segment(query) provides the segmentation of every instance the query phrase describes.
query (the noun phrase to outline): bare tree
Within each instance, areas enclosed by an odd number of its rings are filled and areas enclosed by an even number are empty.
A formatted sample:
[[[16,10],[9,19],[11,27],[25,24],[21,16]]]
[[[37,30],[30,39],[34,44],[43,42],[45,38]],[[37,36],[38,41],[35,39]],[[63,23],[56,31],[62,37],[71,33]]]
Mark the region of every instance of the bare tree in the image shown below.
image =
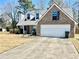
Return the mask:
[[[3,27],[4,23],[3,19],[4,18],[0,17],[0,27]]]
[[[49,1],[49,5],[50,7],[53,3],[54,2],[61,6],[63,5],[64,1],[65,0],[51,0]]]
[[[79,2],[75,2],[73,5],[73,15],[75,20],[79,23]]]
[[[45,9],[45,0],[40,0],[39,5],[40,9]]]
[[[14,31],[14,30],[16,27],[16,16],[17,18],[16,14],[17,16],[17,11],[14,5],[15,4],[13,4],[9,2],[10,3],[8,3],[3,7],[4,11],[3,9],[4,14],[6,14],[12,19],[7,21],[11,21],[11,26],[13,29],[13,33]]]

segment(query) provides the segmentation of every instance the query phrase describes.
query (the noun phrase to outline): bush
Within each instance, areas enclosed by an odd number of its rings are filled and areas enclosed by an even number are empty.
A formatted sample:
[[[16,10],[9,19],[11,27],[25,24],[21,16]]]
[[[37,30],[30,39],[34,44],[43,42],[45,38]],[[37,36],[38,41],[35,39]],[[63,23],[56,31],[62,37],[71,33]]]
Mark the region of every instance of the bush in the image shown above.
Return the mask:
[[[10,33],[19,34],[20,34],[20,30],[17,28],[13,29],[15,30],[11,29],[10,28]]]
[[[6,27],[7,33],[9,31],[9,27]]]
[[[78,26],[79,28],[79,24],[78,22]]]
[[[0,31],[2,31],[2,28],[0,28]]]
[[[13,33],[13,29],[10,29],[9,32],[12,33]]]
[[[74,33],[79,34],[79,27],[77,25],[76,30],[76,32]]]
[[[20,34],[20,31],[17,27],[15,30],[15,34]]]

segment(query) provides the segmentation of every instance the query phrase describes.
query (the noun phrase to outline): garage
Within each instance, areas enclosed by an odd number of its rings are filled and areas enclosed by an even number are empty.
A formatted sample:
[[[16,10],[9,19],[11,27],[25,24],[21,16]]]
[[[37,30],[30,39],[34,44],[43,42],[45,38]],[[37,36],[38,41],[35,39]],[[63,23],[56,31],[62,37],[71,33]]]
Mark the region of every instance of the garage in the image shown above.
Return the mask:
[[[70,32],[70,24],[60,24],[62,25],[59,24],[57,25],[41,25],[40,28],[41,26],[40,32],[41,36],[45,36],[56,37],[65,37],[65,33],[66,31]]]

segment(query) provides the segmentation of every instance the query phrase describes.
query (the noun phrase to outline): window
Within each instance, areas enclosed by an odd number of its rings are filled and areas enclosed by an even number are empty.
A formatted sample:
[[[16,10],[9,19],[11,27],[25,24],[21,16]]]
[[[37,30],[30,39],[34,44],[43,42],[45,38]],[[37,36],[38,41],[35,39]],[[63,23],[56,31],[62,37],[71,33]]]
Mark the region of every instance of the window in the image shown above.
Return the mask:
[[[30,19],[30,14],[27,14],[27,19]]]
[[[58,11],[53,11],[52,16],[52,20],[59,20],[60,12]]]
[[[39,19],[39,13],[36,13],[36,19]]]
[[[27,21],[27,19],[24,20]]]
[[[35,17],[34,16],[31,20],[31,21],[35,21]]]

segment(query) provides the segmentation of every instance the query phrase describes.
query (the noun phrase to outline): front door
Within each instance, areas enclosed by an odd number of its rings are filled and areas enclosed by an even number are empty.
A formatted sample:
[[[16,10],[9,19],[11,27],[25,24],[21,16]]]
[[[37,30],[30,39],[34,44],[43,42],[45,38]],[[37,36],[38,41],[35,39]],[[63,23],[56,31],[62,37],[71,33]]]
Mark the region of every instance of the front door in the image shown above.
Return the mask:
[[[30,34],[30,27],[28,26],[26,27],[27,33],[28,34]]]

